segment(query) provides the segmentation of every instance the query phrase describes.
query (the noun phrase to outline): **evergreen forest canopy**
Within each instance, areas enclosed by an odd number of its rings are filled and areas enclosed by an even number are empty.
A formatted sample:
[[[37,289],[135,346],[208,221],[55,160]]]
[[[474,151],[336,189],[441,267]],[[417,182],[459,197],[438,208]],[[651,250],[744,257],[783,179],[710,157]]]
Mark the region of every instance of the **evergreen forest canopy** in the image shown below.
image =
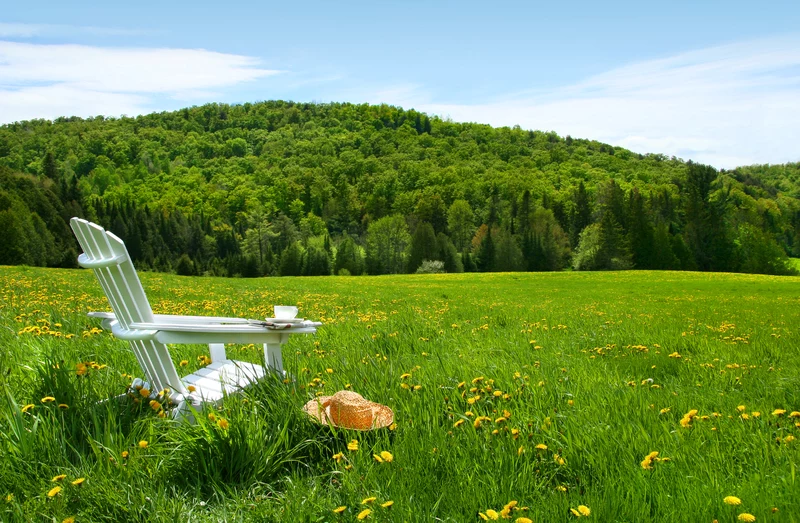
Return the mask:
[[[0,264],[75,267],[78,248],[67,223],[75,215],[98,222],[124,239],[137,268],[192,274],[240,276],[426,272],[642,269],[667,269],[791,274],[788,256],[800,257],[800,163],[743,167],[728,172],[656,154],[643,155],[590,140],[558,137],[555,133],[450,121],[387,105],[311,104],[276,101],[237,105],[212,104],[133,118],[60,118],[54,121],[34,120],[0,126],[0,225],[5,239],[0,245]]]

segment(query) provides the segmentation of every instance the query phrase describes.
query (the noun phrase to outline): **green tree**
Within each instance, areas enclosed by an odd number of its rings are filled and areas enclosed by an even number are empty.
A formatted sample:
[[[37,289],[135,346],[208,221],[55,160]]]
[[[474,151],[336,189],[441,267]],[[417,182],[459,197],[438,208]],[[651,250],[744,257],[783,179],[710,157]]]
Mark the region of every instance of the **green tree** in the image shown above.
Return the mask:
[[[303,248],[299,241],[296,241],[289,246],[281,255],[280,264],[280,276],[298,276],[302,274],[303,266]]]
[[[369,225],[367,235],[367,268],[370,274],[395,274],[405,272],[406,264],[406,251],[410,241],[410,234],[404,217],[400,215],[394,215],[379,219]]]
[[[475,231],[473,210],[468,202],[462,199],[457,199],[451,205],[448,211],[447,216],[448,229],[454,245],[459,252],[463,252],[468,247],[470,239],[472,238]]]
[[[305,276],[326,276],[331,274],[331,267],[330,258],[327,252],[322,248],[314,246],[309,246],[304,252],[302,265],[302,274]]]
[[[340,243],[336,253],[334,268],[334,274],[338,274],[344,269],[350,274],[356,276],[364,273],[364,258],[360,249],[350,235],[345,235]]]
[[[431,224],[427,222],[421,222],[417,227],[411,240],[407,272],[414,273],[424,260],[440,260],[440,251],[436,239],[436,235]]]

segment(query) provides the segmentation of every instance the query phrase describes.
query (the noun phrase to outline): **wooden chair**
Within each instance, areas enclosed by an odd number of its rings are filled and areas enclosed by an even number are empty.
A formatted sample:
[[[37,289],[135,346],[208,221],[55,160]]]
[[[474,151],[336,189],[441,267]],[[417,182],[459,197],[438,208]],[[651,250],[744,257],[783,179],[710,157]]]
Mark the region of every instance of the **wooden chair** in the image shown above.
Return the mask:
[[[124,243],[116,236],[96,224],[74,217],[70,224],[84,252],[78,258],[79,265],[93,270],[104,291],[113,312],[90,312],[88,316],[101,319],[104,328],[109,329],[119,339],[128,341],[144,373],[147,383],[143,385],[155,394],[169,388],[171,401],[179,407],[173,411],[176,418],[185,415],[188,405],[199,406],[205,402],[219,402],[224,395],[236,392],[263,377],[269,369],[284,375],[281,353],[281,347],[292,334],[315,333],[320,323],[294,318],[298,309],[291,307],[276,307],[276,311],[289,312],[285,317],[262,320],[217,317],[162,315],[153,314],[148,300]],[[167,347],[168,343],[177,344],[209,344],[211,364],[183,378],[179,377]],[[224,343],[263,343],[266,367],[228,359],[225,350]]]

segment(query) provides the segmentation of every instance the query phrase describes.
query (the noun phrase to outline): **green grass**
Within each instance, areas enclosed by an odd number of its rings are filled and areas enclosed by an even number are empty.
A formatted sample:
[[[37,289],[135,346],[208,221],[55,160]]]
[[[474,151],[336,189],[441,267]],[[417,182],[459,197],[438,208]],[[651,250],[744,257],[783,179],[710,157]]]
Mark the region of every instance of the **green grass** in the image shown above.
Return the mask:
[[[800,431],[790,413],[800,410],[800,277],[660,272],[451,275],[347,278],[197,279],[142,273],[143,284],[157,313],[270,316],[272,304],[298,304],[304,317],[326,322],[316,336],[294,336],[284,350],[284,363],[296,382],[264,381],[242,396],[228,398],[215,416],[229,421],[227,432],[203,413],[197,425],[177,424],[129,401],[99,401],[122,393],[132,376],[142,375],[126,344],[101,331],[84,313],[108,308],[90,271],[0,268],[0,384],[6,393],[0,403],[0,520],[89,521],[354,521],[364,498],[377,497],[367,521],[471,521],[514,500],[529,509],[511,514],[541,522],[573,520],[569,510],[585,504],[596,521],[732,521],[744,511],[763,521],[800,521]],[[309,421],[300,409],[315,393],[329,394],[348,387],[395,410],[396,428],[369,433],[335,432]],[[172,355],[184,374],[198,369],[202,346],[173,346]],[[256,362],[263,356],[256,346],[228,347],[231,357]],[[77,377],[76,364],[89,361],[108,366]],[[651,450],[666,458],[647,470],[640,464]],[[394,462],[378,464],[372,456],[384,450],[393,453]],[[729,494],[742,499],[738,508],[722,503]],[[680,420],[694,408],[698,413],[686,428]],[[64,489],[51,499],[46,494],[58,483]],[[346,448],[353,438],[360,443],[357,453]],[[477,416],[492,418],[474,428]],[[331,511],[341,505],[348,507],[340,516]],[[50,481],[60,473],[68,476],[60,483]],[[81,487],[69,482],[84,477]]]

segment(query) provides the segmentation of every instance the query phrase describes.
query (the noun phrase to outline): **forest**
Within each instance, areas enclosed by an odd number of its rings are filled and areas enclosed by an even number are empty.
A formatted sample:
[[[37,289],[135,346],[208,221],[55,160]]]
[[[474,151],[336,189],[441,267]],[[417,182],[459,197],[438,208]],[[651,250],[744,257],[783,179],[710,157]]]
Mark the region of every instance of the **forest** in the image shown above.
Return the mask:
[[[235,105],[212,104],[135,117],[39,120],[0,125],[0,227],[5,233],[0,248],[0,265],[75,267],[78,248],[67,222],[72,215],[94,220],[123,239],[138,269],[184,274],[254,277],[276,275],[346,275],[432,272],[660,269],[792,274],[791,257],[800,257],[800,163],[752,166],[723,170],[659,154],[640,154],[591,140],[545,132],[451,121],[388,105],[318,104],[273,101]]]

